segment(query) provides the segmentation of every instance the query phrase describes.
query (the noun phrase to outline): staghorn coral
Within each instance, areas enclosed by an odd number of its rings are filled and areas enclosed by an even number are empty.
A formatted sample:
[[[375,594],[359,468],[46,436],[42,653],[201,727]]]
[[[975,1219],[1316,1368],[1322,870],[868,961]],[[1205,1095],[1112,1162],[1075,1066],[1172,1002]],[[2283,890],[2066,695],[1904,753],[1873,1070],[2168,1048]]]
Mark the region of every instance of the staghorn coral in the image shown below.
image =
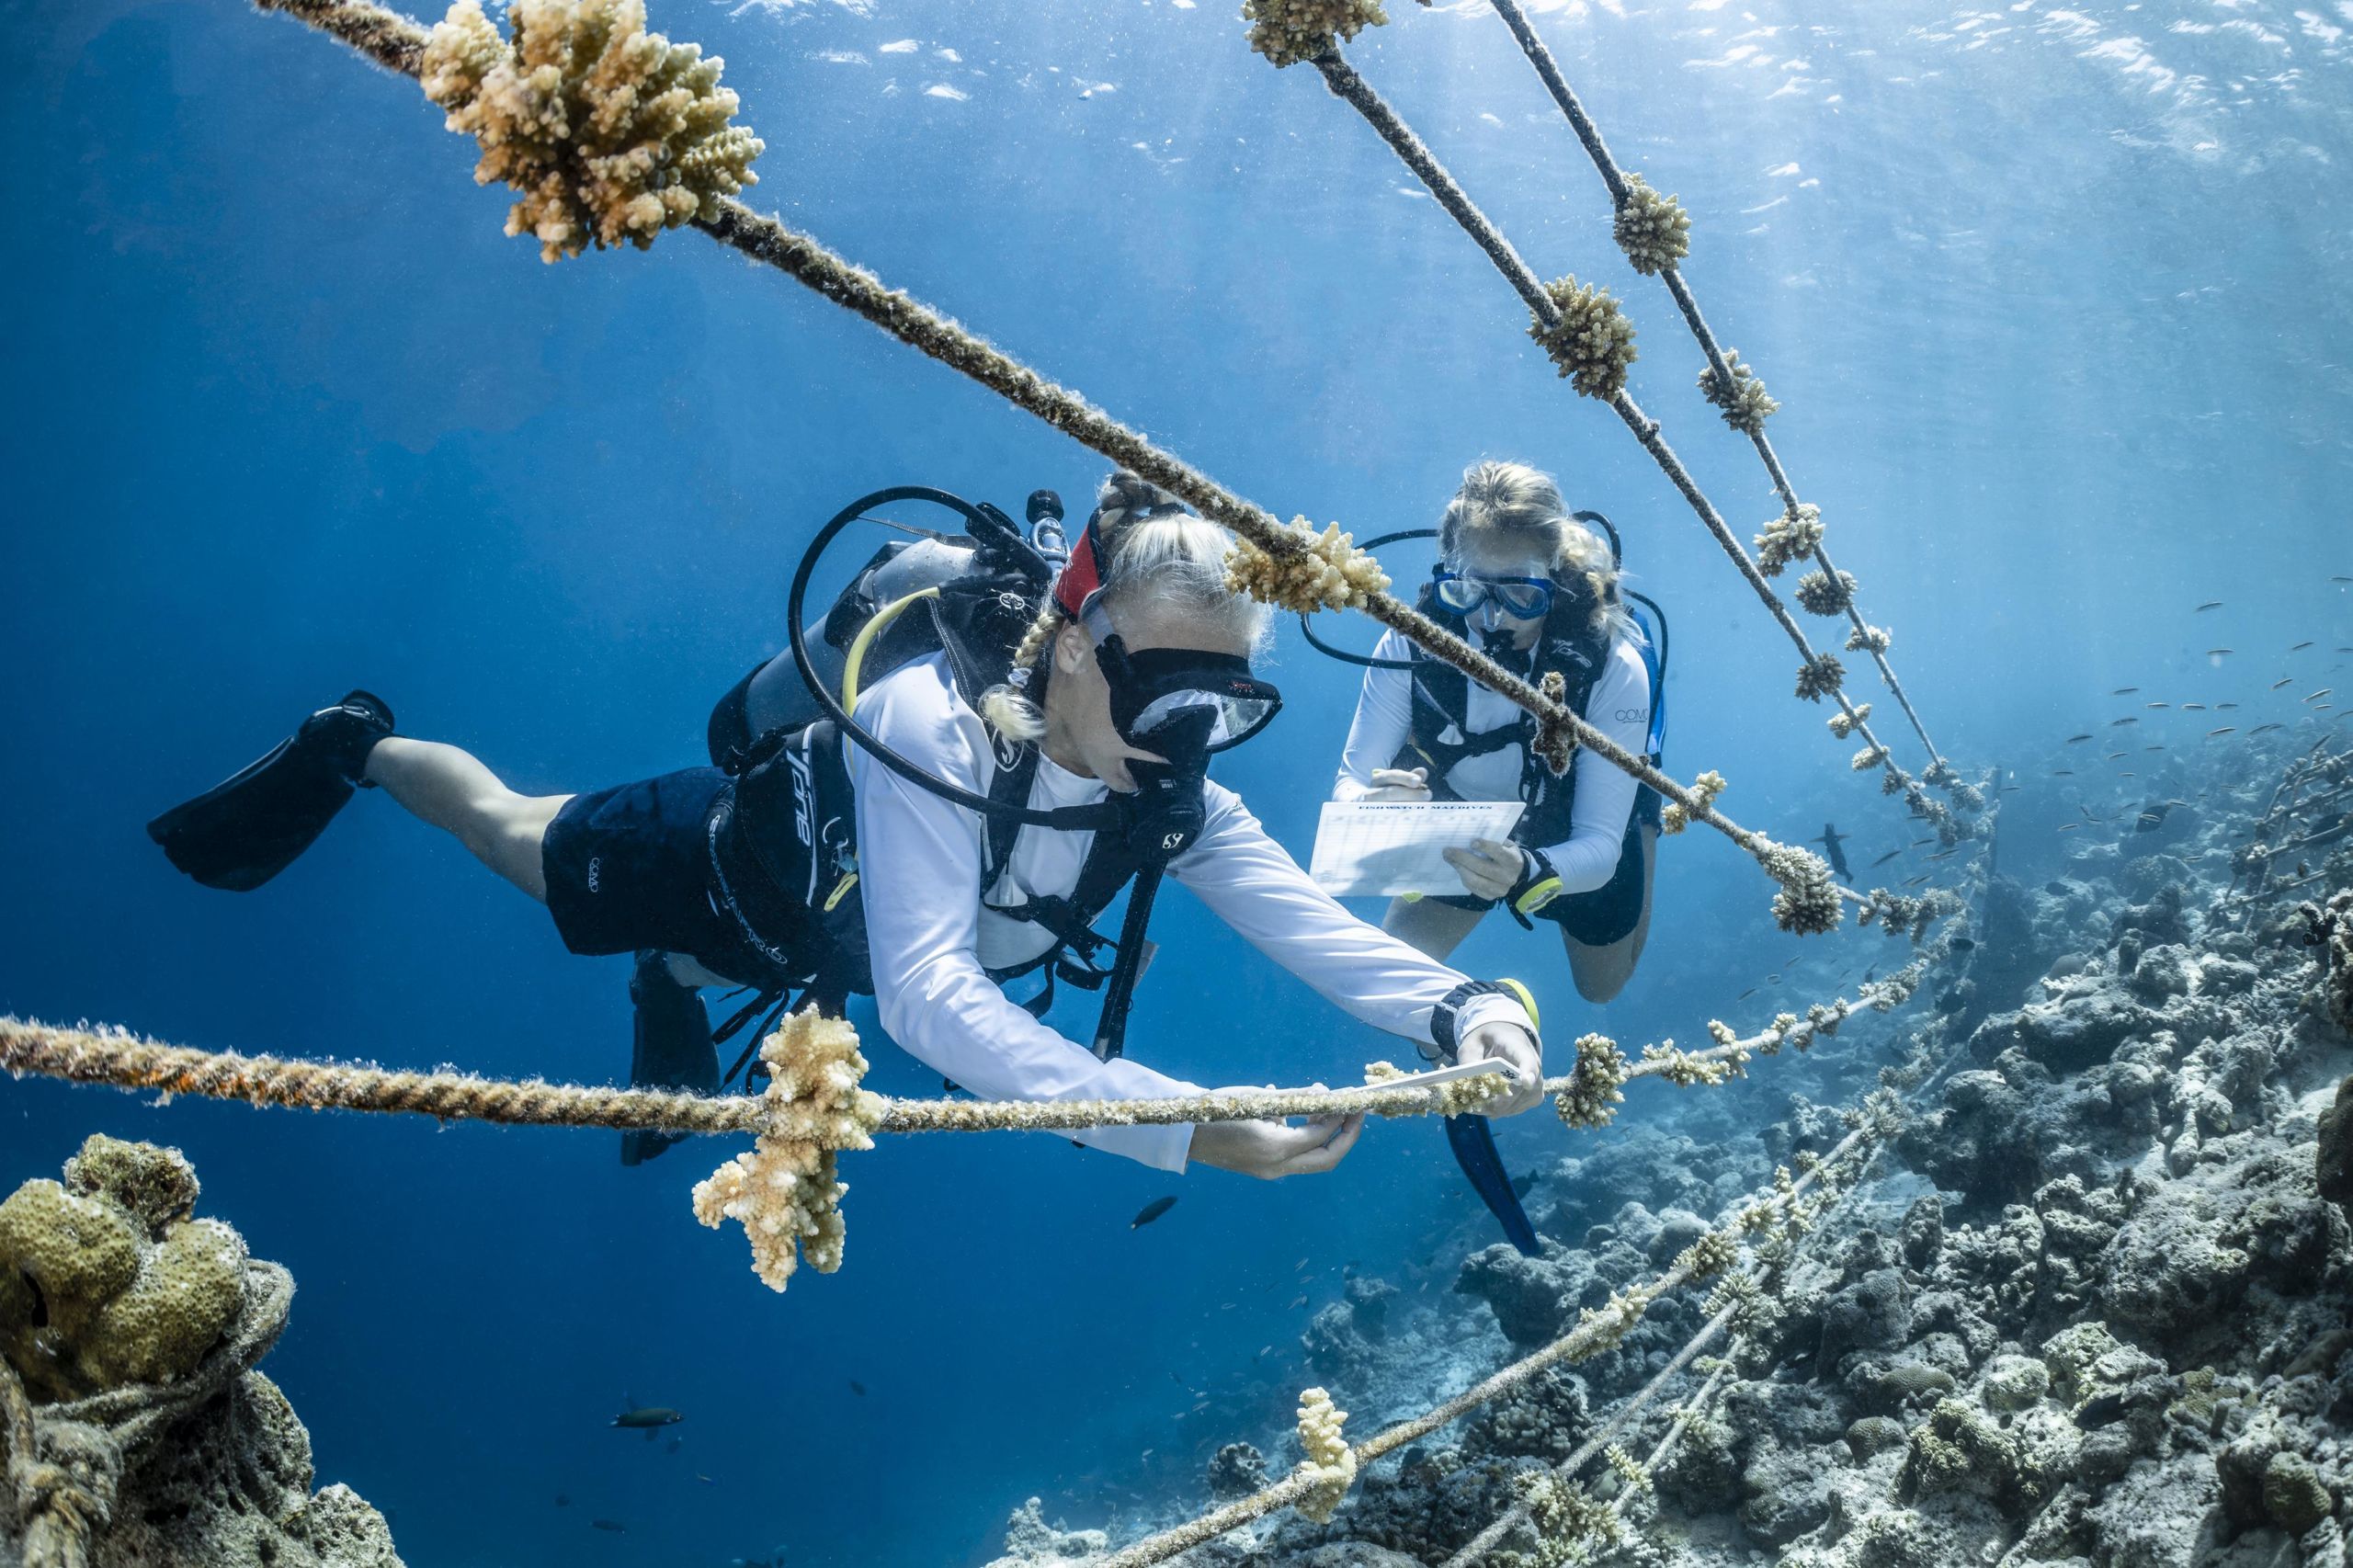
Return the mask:
[[[1841,919],[1840,899],[1828,865],[1819,857],[1803,848],[1778,844],[1758,836],[1750,846],[1758,862],[1781,886],[1771,905],[1778,926],[1793,934],[1816,934],[1838,928]]]
[[[1836,738],[1846,739],[1859,726],[1867,722],[1873,708],[1871,703],[1864,702],[1854,706],[1851,713],[1843,710],[1829,716],[1826,723]]]
[[[1633,326],[1608,290],[1597,285],[1580,285],[1572,275],[1547,283],[1544,288],[1555,309],[1555,319],[1549,322],[1538,314],[1528,331],[1578,393],[1608,402],[1624,392],[1628,369],[1637,358]]]
[[[1892,644],[1892,633],[1885,629],[1866,624],[1851,631],[1844,645],[1848,651],[1883,653]]]
[[[1251,24],[1249,45],[1279,69],[1317,58],[1369,26],[1386,25],[1388,18],[1379,0],[1244,0],[1241,16]]]
[[[1538,1534],[1539,1546],[1533,1560],[1536,1568],[1553,1568],[1582,1560],[1594,1545],[1614,1545],[1624,1539],[1624,1527],[1614,1506],[1596,1499],[1554,1471],[1524,1472],[1515,1477],[1512,1484]]]
[[[642,0],[517,0],[507,12],[513,38],[504,40],[475,0],[457,0],[423,51],[420,80],[427,97],[446,110],[449,130],[475,136],[483,152],[474,176],[481,185],[501,180],[521,193],[508,217],[506,233],[537,237],[544,262],[626,243],[646,249],[660,233],[708,214],[715,202],[757,181],[749,165],[765,146],[749,130],[730,124],[740,100],[719,83],[722,62],[645,30]]]
[[[1563,1122],[1573,1128],[1597,1129],[1608,1125],[1616,1116],[1615,1107],[1623,1102],[1622,1086],[1631,1074],[1629,1065],[1612,1040],[1597,1033],[1588,1033],[1575,1040],[1575,1064],[1569,1075],[1569,1084],[1555,1096],[1554,1106]]]
[[[1233,591],[1303,614],[1321,609],[1363,608],[1372,596],[1384,592],[1392,582],[1374,557],[1353,546],[1353,538],[1333,522],[1319,534],[1303,517],[1294,518],[1284,532],[1300,548],[1277,554],[1238,537],[1227,559],[1227,585]]]
[[[1852,574],[1841,570],[1834,575],[1824,571],[1813,571],[1802,575],[1794,595],[1802,608],[1813,615],[1830,617],[1841,615],[1851,606],[1858,583]]]
[[[1738,1259],[1738,1244],[1735,1235],[1729,1231],[1710,1231],[1676,1257],[1674,1267],[1692,1282],[1727,1275]]]
[[[753,1151],[737,1155],[693,1189],[693,1210],[699,1222],[714,1229],[730,1218],[742,1223],[751,1243],[754,1270],[771,1289],[782,1292],[798,1266],[804,1242],[808,1262],[821,1273],[835,1272],[841,1265],[846,1231],[837,1202],[848,1188],[835,1178],[836,1152],[871,1148],[871,1133],[881,1122],[884,1101],[858,1087],[867,1065],[854,1028],[847,1021],[823,1017],[813,1004],[787,1019],[760,1049],[771,1076],[761,1099],[767,1119]]]
[[[1688,790],[1696,809],[1710,808],[1727,788],[1727,782],[1720,771],[1709,770],[1699,775]],[[1677,835],[1686,830],[1696,811],[1677,801],[1669,801],[1663,808],[1661,832],[1666,835]]]
[[[1336,1409],[1325,1390],[1315,1386],[1302,1391],[1298,1409],[1298,1435],[1306,1457],[1302,1468],[1316,1472],[1314,1487],[1296,1504],[1299,1512],[1314,1523],[1328,1523],[1356,1478],[1358,1461],[1342,1431],[1347,1412]]]
[[[1842,662],[1830,653],[1814,653],[1807,658],[1796,676],[1794,695],[1802,700],[1816,701],[1838,690],[1843,684],[1845,671]]]
[[[1745,1061],[1745,1052],[1714,1059],[1699,1056],[1677,1048],[1671,1038],[1644,1046],[1643,1061],[1677,1086],[1716,1086],[1738,1073]]]
[[[1698,377],[1698,387],[1707,401],[1718,408],[1724,422],[1733,429],[1752,436],[1760,435],[1766,420],[1780,407],[1750,367],[1741,361],[1736,348],[1724,349],[1723,361],[1731,372],[1732,384],[1728,392],[1712,363],[1703,367]]]
[[[1850,768],[1857,772],[1866,772],[1881,766],[1888,760],[1890,754],[1889,749],[1883,744],[1871,744],[1858,750],[1850,759]]]
[[[1614,239],[1637,272],[1653,277],[1676,265],[1688,254],[1689,217],[1674,196],[1656,192],[1639,173],[1626,176],[1623,199],[1617,203],[1613,224]]]
[[[1759,570],[1766,575],[1779,575],[1790,562],[1812,555],[1822,540],[1824,530],[1818,506],[1802,502],[1768,523],[1754,539]]]

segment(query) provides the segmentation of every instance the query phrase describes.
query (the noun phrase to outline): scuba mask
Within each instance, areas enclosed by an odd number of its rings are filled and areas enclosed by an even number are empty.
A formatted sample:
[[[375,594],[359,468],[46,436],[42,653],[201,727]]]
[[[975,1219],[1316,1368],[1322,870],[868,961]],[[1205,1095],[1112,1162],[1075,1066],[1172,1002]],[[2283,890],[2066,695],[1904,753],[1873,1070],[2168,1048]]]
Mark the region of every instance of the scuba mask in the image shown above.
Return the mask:
[[[1139,788],[1122,801],[1128,808],[1127,833],[1139,851],[1165,859],[1190,847],[1206,818],[1202,794],[1210,756],[1248,739],[1269,722],[1281,705],[1276,687],[1250,676],[1247,662],[1238,656],[1176,648],[1128,651],[1116,632],[1097,643],[1096,654],[1108,687],[1111,720],[1129,744],[1158,754],[1165,763],[1131,759],[1128,770]]]

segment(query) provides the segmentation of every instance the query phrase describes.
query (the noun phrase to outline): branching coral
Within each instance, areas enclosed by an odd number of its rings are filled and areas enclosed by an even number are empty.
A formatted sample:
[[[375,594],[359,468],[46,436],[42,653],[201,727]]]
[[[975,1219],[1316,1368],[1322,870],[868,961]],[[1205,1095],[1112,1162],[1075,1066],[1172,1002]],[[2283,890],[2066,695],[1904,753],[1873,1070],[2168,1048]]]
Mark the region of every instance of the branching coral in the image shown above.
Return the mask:
[[[1851,606],[1858,583],[1851,574],[1841,571],[1833,575],[1821,570],[1802,575],[1794,594],[1802,608],[1810,613],[1826,617],[1841,615]]]
[[[1435,1090],[1439,1114],[1452,1116],[1474,1112],[1489,1100],[1509,1087],[1507,1080],[1501,1072],[1491,1074],[1483,1073],[1440,1085]],[[1366,1064],[1365,1078],[1368,1086],[1376,1086],[1410,1075],[1394,1064],[1384,1061]]]
[[[1806,660],[1797,674],[1793,694],[1802,700],[1816,701],[1838,690],[1843,684],[1845,672],[1842,662],[1830,653],[1814,653]]]
[[[1855,628],[1848,635],[1845,646],[1849,651],[1882,653],[1892,645],[1892,633],[1884,628],[1866,624]]]
[[[804,1244],[808,1262],[822,1274],[835,1271],[841,1265],[846,1231],[838,1202],[848,1187],[835,1178],[836,1152],[870,1149],[886,1102],[858,1087],[867,1066],[855,1030],[844,1020],[823,1017],[813,1005],[787,1019],[761,1048],[771,1076],[761,1098],[767,1119],[752,1152],[737,1155],[693,1189],[694,1212],[700,1222],[714,1229],[730,1218],[742,1223],[751,1243],[754,1270],[773,1290],[783,1291],[798,1266]]]
[[[1802,502],[1771,521],[1754,537],[1758,570],[1768,576],[1778,575],[1792,562],[1810,556],[1820,544],[1825,532],[1818,506]]]
[[[1573,1128],[1597,1129],[1614,1120],[1616,1107],[1623,1102],[1622,1086],[1631,1076],[1629,1064],[1612,1040],[1597,1033],[1588,1033],[1575,1041],[1576,1061],[1568,1084],[1554,1097],[1555,1109],[1563,1122]]]
[[[1727,781],[1719,771],[1709,770],[1698,776],[1687,791],[1697,808],[1710,808],[1727,787]],[[1681,801],[1670,801],[1663,808],[1661,832],[1666,835],[1679,834],[1687,829],[1695,813]]]
[[[1354,547],[1352,535],[1331,523],[1319,534],[1304,517],[1295,517],[1284,533],[1300,548],[1277,553],[1238,537],[1227,558],[1227,585],[1233,590],[1302,614],[1323,609],[1360,608],[1390,585],[1390,579],[1371,554]]]
[[[1724,361],[1733,377],[1729,392],[1712,364],[1705,365],[1698,375],[1698,387],[1707,401],[1718,408],[1725,423],[1734,430],[1753,436],[1761,432],[1765,422],[1779,406],[1750,367],[1741,361],[1736,349],[1724,349]],[[1768,570],[1778,572],[1778,566]]]
[[[1556,1568],[1583,1559],[1597,1545],[1613,1545],[1623,1540],[1624,1527],[1615,1508],[1549,1470],[1515,1475],[1512,1483],[1540,1539],[1535,1562],[1537,1568]]]
[[[1736,1052],[1721,1058],[1701,1057],[1681,1050],[1669,1039],[1644,1046],[1643,1060],[1659,1074],[1678,1086],[1716,1086],[1738,1074],[1745,1062],[1745,1053]]]
[[[1858,772],[1867,772],[1882,765],[1889,759],[1890,752],[1884,744],[1873,744],[1860,749],[1854,754],[1850,760],[1851,770]]]
[[[421,83],[428,98],[447,110],[449,130],[475,136],[483,150],[476,182],[503,181],[521,193],[507,219],[508,234],[532,233],[549,263],[595,245],[648,247],[660,233],[709,213],[713,203],[757,181],[749,165],[765,146],[749,130],[730,124],[740,100],[719,83],[722,62],[645,30],[642,0],[517,0],[508,12],[513,41],[502,40],[475,0],[457,0],[423,51]]]
[[[1760,837],[1751,846],[1759,863],[1781,886],[1771,904],[1778,926],[1793,934],[1816,934],[1836,929],[1841,921],[1840,899],[1828,865],[1819,857],[1803,848],[1778,844]]]
[[[1628,369],[1637,358],[1634,328],[1608,290],[1597,285],[1580,285],[1572,275],[1546,284],[1543,289],[1555,308],[1555,319],[1549,322],[1539,314],[1528,331],[1578,393],[1607,402],[1618,398],[1625,390]]]
[[[1688,254],[1689,218],[1674,196],[1656,192],[1639,173],[1626,176],[1623,199],[1617,205],[1613,227],[1615,240],[1637,272],[1652,277],[1674,266]]]
[[[1357,1477],[1358,1460],[1342,1433],[1347,1412],[1336,1409],[1325,1390],[1316,1387],[1303,1390],[1298,1409],[1298,1435],[1306,1457],[1302,1469],[1315,1473],[1313,1486],[1297,1503],[1298,1511],[1314,1523],[1328,1523]]]
[[[1855,705],[1850,715],[1845,709],[1830,715],[1826,723],[1836,738],[1847,739],[1860,725],[1868,722],[1873,706],[1869,701]]]
[[[1675,1267],[1683,1272],[1687,1279],[1697,1281],[1725,1275],[1738,1260],[1738,1244],[1735,1235],[1729,1231],[1718,1230],[1710,1232],[1686,1248],[1676,1259]]]
[[[1251,24],[1249,46],[1279,68],[1313,60],[1370,26],[1386,25],[1388,19],[1380,0],[1245,0],[1241,17]]]

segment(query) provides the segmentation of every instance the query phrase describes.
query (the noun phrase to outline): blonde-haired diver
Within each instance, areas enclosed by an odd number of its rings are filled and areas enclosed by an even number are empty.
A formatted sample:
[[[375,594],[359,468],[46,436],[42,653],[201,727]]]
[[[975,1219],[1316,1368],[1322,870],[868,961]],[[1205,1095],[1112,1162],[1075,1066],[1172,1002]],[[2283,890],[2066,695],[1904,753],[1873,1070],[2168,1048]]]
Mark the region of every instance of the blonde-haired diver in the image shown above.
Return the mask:
[[[1229,536],[1141,479],[1115,474],[1060,570],[1001,513],[910,487],[853,503],[818,540],[881,501],[904,496],[951,504],[968,517],[972,541],[932,534],[919,548],[954,569],[845,621],[841,694],[813,682],[827,716],[777,725],[747,717],[763,672],[748,676],[713,718],[713,756],[726,762],[583,795],[523,796],[460,748],[394,735],[390,710],[363,692],[311,716],[295,737],[244,773],[150,824],[176,864],[211,886],[254,888],[292,861],[358,786],[376,786],[547,906],[567,948],[583,954],[639,953],[639,1078],[717,1087],[716,1053],[695,984],[733,983],[779,1000],[796,990],[830,1006],[870,990],[891,1037],[952,1083],[987,1097],[1045,1099],[1178,1096],[1199,1088],[1123,1056],[1123,1025],[1153,893],[1164,870],[1263,952],[1358,1019],[1415,1042],[1429,1058],[1501,1062],[1517,1076],[1487,1110],[1516,1114],[1540,1097],[1541,1051],[1525,994],[1507,984],[1473,983],[1408,943],[1353,917],[1310,881],[1232,791],[1206,778],[1211,756],[1263,728],[1280,700],[1249,668],[1266,613],[1223,583]],[[1350,1151],[1362,1123],[1353,1117],[1324,1121],[1095,1129],[1078,1141],[1170,1171],[1193,1161],[1265,1177],[1330,1170]],[[1003,989],[1009,981],[1056,977],[1109,994],[1094,1048],[1062,1036]],[[1116,944],[1091,929],[1107,904],[1131,884],[1129,917]],[[1290,1062],[1268,1075],[1299,1076],[1310,1031],[1269,1031]],[[668,1070],[647,1072],[648,1033],[668,1042]],[[888,578],[881,555],[860,583]]]

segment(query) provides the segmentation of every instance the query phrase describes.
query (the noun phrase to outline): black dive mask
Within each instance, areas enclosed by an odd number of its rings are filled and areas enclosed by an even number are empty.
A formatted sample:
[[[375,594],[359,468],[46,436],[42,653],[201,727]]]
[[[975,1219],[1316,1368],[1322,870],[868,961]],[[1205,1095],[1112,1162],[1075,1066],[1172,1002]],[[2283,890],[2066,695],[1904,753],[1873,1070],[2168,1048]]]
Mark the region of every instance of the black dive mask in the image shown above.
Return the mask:
[[[1121,799],[1126,810],[1125,831],[1132,849],[1146,858],[1165,862],[1189,848],[1204,827],[1206,812],[1204,796],[1210,738],[1219,717],[1214,708],[1191,705],[1134,741],[1169,759],[1164,764],[1131,758],[1127,767],[1138,789]]]
[[[1247,659],[1233,655],[1175,647],[1130,651],[1115,632],[1098,641],[1096,658],[1108,686],[1110,716],[1119,733],[1131,744],[1174,757],[1164,742],[1177,722],[1206,714],[1199,743],[1204,755],[1229,749],[1260,732],[1279,711],[1281,700],[1278,688],[1253,676]]]

